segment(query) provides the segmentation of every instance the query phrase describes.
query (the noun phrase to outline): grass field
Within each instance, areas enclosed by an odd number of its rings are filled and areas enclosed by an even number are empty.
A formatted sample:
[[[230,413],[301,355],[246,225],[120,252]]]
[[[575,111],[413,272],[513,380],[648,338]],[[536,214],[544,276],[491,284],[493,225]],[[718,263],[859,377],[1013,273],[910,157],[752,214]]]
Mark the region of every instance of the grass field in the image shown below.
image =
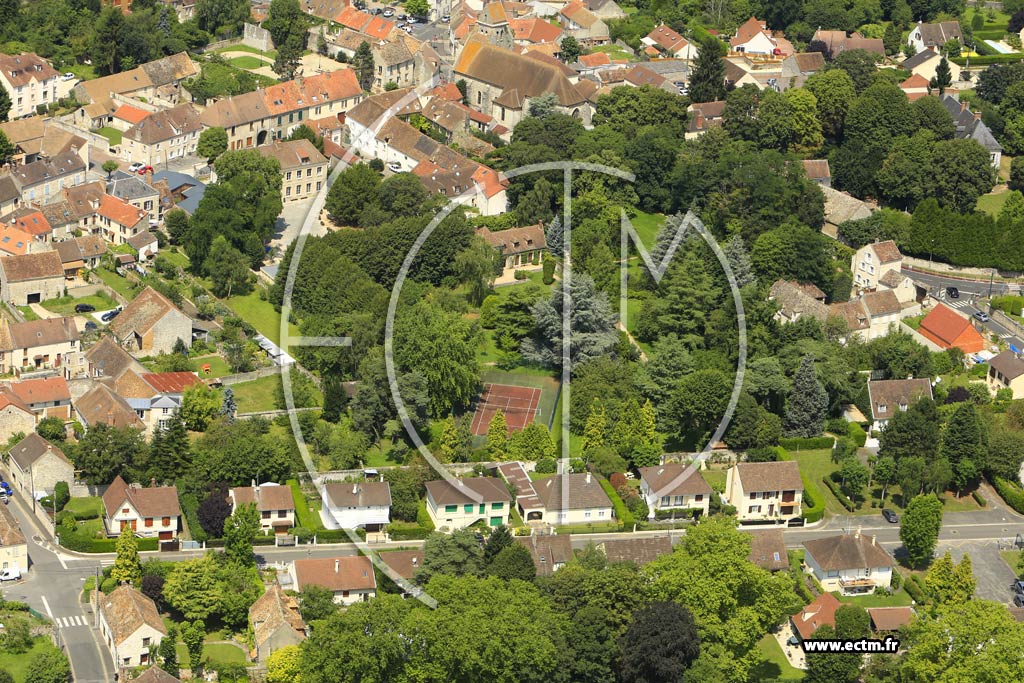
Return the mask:
[[[32,646],[27,652],[20,654],[8,653],[0,650],[0,671],[5,671],[11,675],[15,683],[24,683],[26,672],[30,663],[37,657],[41,655],[46,651],[56,649],[47,638],[35,638]]]
[[[635,61],[636,57],[623,49],[615,45],[603,45],[599,46],[595,46],[590,49],[590,53],[600,52],[607,53],[612,60],[626,60]]]
[[[267,56],[272,59],[276,59],[276,50],[261,51],[251,46],[241,43],[219,48],[213,51],[217,53],[238,52],[246,52],[251,54]]]
[[[268,411],[276,409],[275,400],[276,389],[282,383],[279,373],[254,380],[231,385],[237,405],[239,413]]]
[[[276,344],[280,344],[280,313],[276,311],[272,303],[260,299],[259,290],[255,290],[244,296],[234,296],[224,300],[226,304],[238,315],[251,324],[261,333]],[[299,334],[297,326],[289,323],[289,333],[294,336]]]
[[[257,57],[240,56],[229,59],[230,64],[236,67],[247,70],[254,70],[271,64],[262,60]]]
[[[116,129],[111,127],[102,127],[95,132],[107,138],[111,146],[116,146],[121,144],[122,140],[122,131]]]
[[[102,291],[96,294],[77,298],[69,296],[48,300],[41,304],[45,309],[64,316],[71,316],[75,315],[75,306],[79,304],[88,304],[94,306],[97,311],[102,311],[116,307],[117,303],[105,292]]]
[[[18,306],[17,309],[22,315],[26,321],[32,321],[39,320],[40,316],[33,310],[28,306]]]
[[[836,596],[842,603],[847,604],[856,605],[866,609],[880,607],[895,607],[910,606],[912,602],[912,597],[901,588],[891,595],[876,594],[863,596],[849,597]]]
[[[298,527],[299,526],[313,531],[324,528],[319,514],[320,506],[320,499],[308,500],[303,494],[300,486],[296,479],[291,479],[286,482],[291,490],[296,510]]]
[[[231,370],[227,363],[220,356],[214,355],[209,355],[200,357],[193,358],[197,372],[201,372],[202,365],[210,364],[211,373],[207,374],[203,373],[203,377],[217,378],[232,374]]]
[[[97,77],[96,68],[91,65],[77,64],[75,65],[66,65],[63,67],[68,72],[74,73],[76,77],[81,80],[90,80]]]
[[[101,498],[96,496],[89,497],[76,497],[69,499],[63,510],[69,511],[77,517],[85,517],[90,516],[98,518],[105,512]]]
[[[991,193],[983,195],[978,199],[977,205],[977,209],[994,217],[998,216],[1010,195],[1008,191],[997,193]]]
[[[790,665],[778,642],[772,634],[767,634],[757,643],[756,648],[764,657],[764,661],[758,666],[750,670],[747,680],[752,683],[771,680],[782,681],[794,681],[804,679],[804,672]]]
[[[240,664],[245,665],[247,661],[246,653],[242,648],[226,643],[208,643],[204,645],[202,658],[205,666],[211,668],[221,664]],[[178,660],[183,668],[189,661],[188,650],[183,643],[179,642],[176,646]]]
[[[93,271],[105,284],[113,289],[124,297],[130,300],[134,298],[134,292],[128,280],[114,272],[103,268],[98,268]]]
[[[654,245],[658,230],[664,221],[665,216],[661,214],[652,214],[643,212],[638,210],[636,216],[629,220],[632,224],[641,240],[649,251]]]
[[[1021,575],[1018,571],[1018,566],[1020,566],[1020,561],[1022,556],[1021,551],[1011,550],[1001,550],[999,552],[1002,559],[1013,572],[1019,576]]]
[[[723,469],[709,469],[701,472],[706,482],[714,489],[724,491],[726,480],[727,470]]]

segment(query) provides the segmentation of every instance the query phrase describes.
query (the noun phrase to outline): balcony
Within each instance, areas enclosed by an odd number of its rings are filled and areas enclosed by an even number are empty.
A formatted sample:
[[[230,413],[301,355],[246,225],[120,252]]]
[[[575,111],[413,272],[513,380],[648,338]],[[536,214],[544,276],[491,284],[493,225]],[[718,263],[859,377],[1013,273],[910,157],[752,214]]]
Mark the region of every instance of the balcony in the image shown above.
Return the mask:
[[[843,595],[859,595],[873,593],[876,587],[875,581],[868,578],[848,578],[840,577],[839,582]]]

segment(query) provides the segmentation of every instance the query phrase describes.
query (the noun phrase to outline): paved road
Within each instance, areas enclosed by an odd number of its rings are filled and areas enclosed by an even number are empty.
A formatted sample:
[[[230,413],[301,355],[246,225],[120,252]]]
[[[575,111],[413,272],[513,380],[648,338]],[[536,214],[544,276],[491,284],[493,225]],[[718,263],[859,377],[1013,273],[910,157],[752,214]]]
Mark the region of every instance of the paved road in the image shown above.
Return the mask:
[[[79,602],[79,597],[85,577],[95,574],[96,559],[78,562],[76,567],[68,565],[42,544],[48,545],[48,534],[44,537],[37,528],[36,520],[24,505],[22,498],[16,495],[11,500],[9,507],[28,537],[29,554],[31,567],[25,580],[17,584],[4,586],[4,594],[7,598],[26,602],[37,610],[53,618],[61,642],[71,662],[74,681],[78,683],[107,683],[114,679],[108,652],[98,639],[98,632],[92,628],[95,618],[90,607]]]
[[[990,313],[988,304],[982,300],[989,296],[990,291],[993,296],[1003,295],[1011,290],[1006,282],[994,282],[990,284],[988,280],[972,280],[915,271],[907,272],[914,280],[926,285],[948,305],[967,315],[973,316],[978,311]],[[992,320],[981,324],[992,334],[1019,349],[1024,349],[1024,340],[1013,331]],[[947,287],[957,287],[960,295],[958,299],[949,299],[945,293]]]

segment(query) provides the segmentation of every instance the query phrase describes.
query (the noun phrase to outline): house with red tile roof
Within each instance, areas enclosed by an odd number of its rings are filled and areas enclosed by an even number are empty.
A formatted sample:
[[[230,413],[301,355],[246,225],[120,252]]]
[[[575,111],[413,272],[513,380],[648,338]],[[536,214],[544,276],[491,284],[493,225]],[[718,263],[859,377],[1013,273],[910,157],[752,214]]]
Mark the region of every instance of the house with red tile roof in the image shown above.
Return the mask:
[[[841,605],[838,599],[830,592],[823,592],[817,598],[794,615],[790,617],[791,624],[798,637],[802,640],[813,638],[815,632],[821,627],[826,625],[835,627],[835,612]]]
[[[112,127],[123,132],[142,121],[152,113],[145,109],[126,104],[122,104],[113,112],[111,126]]]
[[[927,339],[941,348],[946,349],[955,347],[960,349],[965,353],[975,353],[984,349],[985,341],[982,335],[973,325],[969,319],[961,315],[946,305],[939,303],[922,319],[918,332]]]
[[[147,212],[121,199],[105,193],[100,199],[96,212],[97,218],[96,226],[93,230],[94,234],[99,233],[108,242],[114,245],[127,244],[132,237],[149,229],[149,216]]]
[[[309,585],[319,586],[333,593],[333,599],[336,604],[345,605],[368,601],[376,595],[376,580],[372,563],[369,557],[361,555],[332,558],[298,559],[293,562],[291,570],[292,589],[298,591]]]
[[[603,45],[610,42],[610,32],[607,24],[600,17],[589,10],[583,0],[573,0],[567,4],[563,6],[559,13],[559,19],[565,33],[574,37],[583,45]]]
[[[137,484],[128,485],[121,477],[117,476],[102,497],[105,513],[105,525],[107,534],[111,536],[118,535],[125,527],[129,527],[140,537],[157,537],[162,540],[171,540],[177,535],[180,510],[176,486],[153,486],[144,488]]]
[[[737,29],[736,33],[729,41],[731,51],[750,54],[769,55],[784,57],[792,54],[796,51],[781,31],[772,31],[767,28],[767,23],[752,16]]]
[[[687,60],[695,60],[699,53],[698,46],[690,42],[677,32],[662,23],[640,41],[653,51],[652,56],[667,56]]]
[[[509,19],[508,24],[513,36],[513,42],[518,45],[559,43],[562,35],[562,29],[540,17],[527,17],[520,19]]]
[[[42,239],[37,242],[32,235],[18,228],[8,224],[0,225],[0,252],[4,255],[14,256],[29,253],[34,247],[41,248],[50,248],[42,246],[44,239]]]
[[[41,211],[34,210],[20,215],[9,223],[10,227],[15,228],[20,231],[28,234],[34,239],[38,238],[49,242],[52,231],[52,226]]]
[[[40,418],[51,417],[57,417],[64,420],[71,419],[71,394],[66,378],[58,377],[35,378],[12,382],[7,388],[18,400]]]

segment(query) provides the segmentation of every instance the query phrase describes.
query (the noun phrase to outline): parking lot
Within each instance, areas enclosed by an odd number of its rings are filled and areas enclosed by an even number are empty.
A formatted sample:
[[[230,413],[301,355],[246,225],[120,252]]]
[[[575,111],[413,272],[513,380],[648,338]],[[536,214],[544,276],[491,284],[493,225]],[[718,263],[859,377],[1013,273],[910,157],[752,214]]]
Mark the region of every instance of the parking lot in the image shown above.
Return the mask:
[[[1017,578],[1016,573],[1002,560],[995,542],[972,542],[940,543],[937,552],[942,555],[949,549],[955,561],[959,562],[965,553],[970,554],[974,576],[977,581],[975,597],[1012,605],[1013,593],[1011,586]]]

